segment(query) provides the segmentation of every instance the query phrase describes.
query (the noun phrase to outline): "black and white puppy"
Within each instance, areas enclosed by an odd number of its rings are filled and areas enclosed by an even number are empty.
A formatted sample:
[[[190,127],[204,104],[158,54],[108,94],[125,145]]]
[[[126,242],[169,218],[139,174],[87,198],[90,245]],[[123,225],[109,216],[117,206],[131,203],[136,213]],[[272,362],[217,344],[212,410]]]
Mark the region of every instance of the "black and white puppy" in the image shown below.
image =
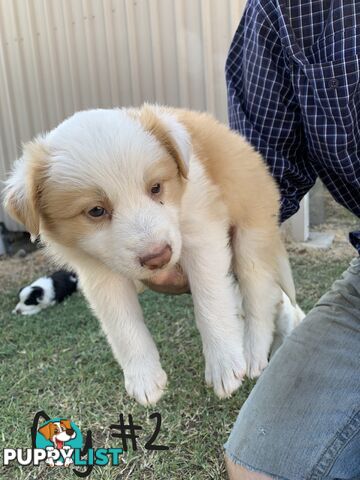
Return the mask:
[[[22,288],[19,292],[19,301],[12,313],[27,315],[33,315],[48,307],[61,302],[67,297],[74,293],[77,289],[78,281],[77,277],[75,273],[63,270],[59,270],[48,276],[41,277],[29,285]]]

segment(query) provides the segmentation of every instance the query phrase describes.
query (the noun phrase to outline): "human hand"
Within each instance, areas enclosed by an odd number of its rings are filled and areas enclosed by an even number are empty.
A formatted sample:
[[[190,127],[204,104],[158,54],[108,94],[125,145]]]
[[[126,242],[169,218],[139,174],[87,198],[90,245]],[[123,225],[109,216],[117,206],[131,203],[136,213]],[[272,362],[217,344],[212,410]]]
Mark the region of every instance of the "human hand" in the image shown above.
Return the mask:
[[[154,291],[161,293],[176,294],[191,293],[187,276],[178,263],[172,269],[156,272],[151,279],[143,282],[149,288]]]

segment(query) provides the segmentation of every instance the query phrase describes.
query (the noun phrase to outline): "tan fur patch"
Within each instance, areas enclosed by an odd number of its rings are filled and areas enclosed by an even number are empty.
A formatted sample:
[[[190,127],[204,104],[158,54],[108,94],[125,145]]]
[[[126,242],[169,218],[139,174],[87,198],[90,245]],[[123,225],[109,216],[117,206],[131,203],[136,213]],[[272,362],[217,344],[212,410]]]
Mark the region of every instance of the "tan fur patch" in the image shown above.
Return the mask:
[[[178,171],[175,164],[170,156],[170,154],[152,165],[145,173],[145,179],[149,192],[151,187],[151,186],[158,182],[162,184],[163,187],[162,192],[158,199],[164,203],[170,203],[174,205],[180,206],[181,197],[185,188],[185,182],[183,178],[178,175]]]
[[[39,209],[39,203],[43,185],[47,172],[46,158],[48,153],[40,141],[34,141],[25,145],[24,150],[24,157],[27,162],[25,184],[25,191],[21,192],[17,191],[16,187],[8,192],[5,199],[5,207],[15,219],[26,226],[26,228],[32,235],[37,236],[39,233],[40,224]]]
[[[274,180],[271,176],[260,155],[254,151],[251,145],[240,136],[215,120],[211,115],[178,109],[174,109],[174,114],[185,126],[191,135],[193,149],[198,158],[204,166],[211,180],[220,187],[223,198],[228,208],[232,222],[236,225],[240,222],[242,227],[258,228],[262,226],[271,230],[278,227],[279,193]]]
[[[167,130],[165,124],[159,119],[151,108],[152,106],[144,105],[139,112],[139,119],[144,129],[154,136],[158,141],[165,149],[168,153],[175,161],[181,174],[185,178],[187,178],[187,169],[184,160],[181,155],[176,145],[176,144]]]
[[[73,189],[67,188],[49,181],[45,185],[41,199],[41,214],[43,221],[43,225],[49,237],[55,241],[66,246],[74,246],[78,240],[91,234],[106,223],[110,221],[110,217],[106,217],[97,219],[91,219],[87,217],[86,212],[97,206],[101,206],[111,213],[113,208],[110,201],[104,193],[95,188]]]

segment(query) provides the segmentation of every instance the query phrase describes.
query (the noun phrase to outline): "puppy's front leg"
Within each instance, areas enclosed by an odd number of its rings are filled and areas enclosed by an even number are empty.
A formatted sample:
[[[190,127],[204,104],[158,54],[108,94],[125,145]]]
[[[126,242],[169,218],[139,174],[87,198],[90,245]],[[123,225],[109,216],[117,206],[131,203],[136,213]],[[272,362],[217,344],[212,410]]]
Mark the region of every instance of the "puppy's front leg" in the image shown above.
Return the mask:
[[[227,397],[241,385],[246,367],[243,352],[243,340],[242,323],[237,314],[237,306],[233,282],[230,272],[231,257],[226,230],[220,225],[212,227],[211,233],[203,231],[192,236],[187,243],[185,238],[182,260],[183,266],[188,275],[193,298],[197,325],[201,335],[206,366],[205,374],[206,382],[214,387],[215,393],[221,398]]]
[[[79,270],[80,282],[84,293],[97,316],[100,320],[115,357],[123,369],[125,380],[125,386],[128,394],[144,405],[156,403],[162,395],[167,381],[167,377],[161,366],[157,349],[153,340],[144,322],[142,312],[138,300],[134,283],[106,269],[98,269],[90,273]]]

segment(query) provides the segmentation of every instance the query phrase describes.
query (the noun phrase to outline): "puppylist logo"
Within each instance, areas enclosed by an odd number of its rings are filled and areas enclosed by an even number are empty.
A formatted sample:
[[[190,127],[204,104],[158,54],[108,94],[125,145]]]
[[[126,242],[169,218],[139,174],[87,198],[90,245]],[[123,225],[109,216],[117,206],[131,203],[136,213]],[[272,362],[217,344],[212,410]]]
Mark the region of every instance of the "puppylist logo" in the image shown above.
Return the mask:
[[[35,440],[36,449],[38,449],[42,459],[51,467],[58,466],[63,466],[67,467],[72,464],[79,465],[78,458],[73,457],[78,456],[82,448],[82,435],[75,423],[68,419],[54,418],[44,423],[38,427]]]
[[[24,466],[38,466],[44,463],[50,467],[85,467],[85,471],[73,468],[74,474],[80,477],[87,477],[91,473],[94,466],[118,466],[123,459],[123,453],[128,451],[128,441],[129,439],[133,450],[137,450],[138,432],[142,430],[142,426],[134,424],[132,415],[128,414],[128,423],[125,422],[124,415],[120,414],[118,423],[110,425],[111,437],[120,439],[122,448],[93,448],[91,429],[87,431],[84,446],[83,437],[80,430],[75,423],[68,418],[61,417],[51,418],[42,410],[35,415],[31,429],[32,448],[4,448],[3,453],[3,465],[7,466],[14,463]],[[161,415],[157,413],[152,413],[149,418],[156,421],[155,430],[143,447],[147,450],[168,450],[168,446],[158,445],[154,443],[161,429]],[[44,421],[39,425],[40,418]]]

